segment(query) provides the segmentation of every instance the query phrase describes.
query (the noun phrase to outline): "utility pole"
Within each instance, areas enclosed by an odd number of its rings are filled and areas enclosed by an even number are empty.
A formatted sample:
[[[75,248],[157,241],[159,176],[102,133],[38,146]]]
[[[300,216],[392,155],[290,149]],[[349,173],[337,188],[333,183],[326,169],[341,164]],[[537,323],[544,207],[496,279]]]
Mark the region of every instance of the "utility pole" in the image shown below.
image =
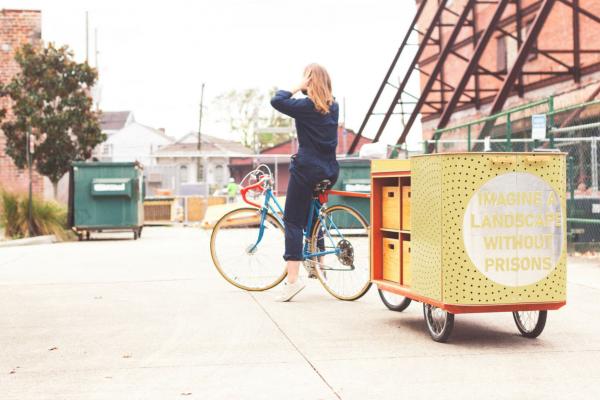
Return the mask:
[[[99,53],[98,48],[98,28],[95,28],[94,31],[94,55],[95,59],[94,61],[96,70],[99,71],[98,58]]]
[[[347,153],[348,149],[347,144],[347,132],[345,122],[346,124],[346,100],[345,95],[342,100],[343,102],[343,132],[342,130],[343,136],[343,145],[344,153]]]
[[[342,99],[343,109],[343,113],[342,118],[343,116],[343,123],[345,127],[346,119],[346,100],[345,95]]]
[[[198,152],[197,165],[197,171],[196,173],[198,182],[205,182],[206,188],[206,194],[208,197],[208,185],[205,180],[206,172],[204,167],[205,159],[201,157],[201,136],[202,124],[203,108],[204,108],[203,104],[203,100],[205,83],[203,82],[201,86],[201,94],[199,114],[198,139],[197,148]]]
[[[98,74],[98,79],[92,89],[92,97],[95,103],[96,111],[100,110],[101,93],[101,89],[99,63],[98,37],[98,29],[97,26],[94,30],[94,47],[93,51],[95,68]]]
[[[201,96],[200,103],[199,118],[198,139],[198,144],[197,148],[199,152],[201,149],[201,130],[202,126],[203,106],[203,99],[205,83],[202,83],[201,88]]]
[[[86,56],[85,60],[87,64],[89,61],[89,14],[87,10],[85,13],[85,52]]]
[[[26,145],[27,159],[29,179],[28,208],[28,226],[29,236],[32,237],[34,236],[32,217],[32,164],[33,144],[32,137],[31,128],[29,128],[26,137]]]

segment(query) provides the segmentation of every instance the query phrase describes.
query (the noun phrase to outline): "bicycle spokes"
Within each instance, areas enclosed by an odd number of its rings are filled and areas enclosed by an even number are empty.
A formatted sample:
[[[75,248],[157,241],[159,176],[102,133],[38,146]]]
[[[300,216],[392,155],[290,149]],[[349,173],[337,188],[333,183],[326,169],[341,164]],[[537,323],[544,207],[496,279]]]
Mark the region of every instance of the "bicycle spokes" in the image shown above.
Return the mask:
[[[284,245],[284,239],[283,228],[276,218],[270,214],[261,215],[260,210],[245,208],[230,212],[217,223],[211,237],[211,254],[215,265],[223,277],[229,282],[236,286],[246,290],[265,290],[278,284],[285,276],[285,268],[284,263],[280,261]]]
[[[368,229],[365,221],[355,210],[345,206],[333,206],[320,214],[311,239],[311,252],[313,260],[317,259],[315,270],[319,278],[327,290],[336,297],[346,300],[353,300],[363,295],[368,289],[370,285],[369,250],[369,244]]]

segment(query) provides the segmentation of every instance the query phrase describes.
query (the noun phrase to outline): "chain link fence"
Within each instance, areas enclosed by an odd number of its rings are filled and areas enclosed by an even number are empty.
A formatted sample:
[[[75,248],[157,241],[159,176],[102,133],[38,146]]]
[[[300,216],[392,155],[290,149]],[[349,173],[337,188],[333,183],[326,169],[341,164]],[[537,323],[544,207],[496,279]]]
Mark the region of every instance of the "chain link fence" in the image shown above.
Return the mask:
[[[593,101],[555,110],[553,106],[553,98],[522,106],[487,118],[458,126],[438,130],[434,135],[434,140],[423,143],[423,152],[457,152],[480,151],[505,152],[557,151],[567,153],[567,212],[569,248],[573,251],[600,251],[600,152],[599,148],[600,134],[600,101]],[[535,113],[546,115],[546,137],[542,139],[532,139],[532,117]]]

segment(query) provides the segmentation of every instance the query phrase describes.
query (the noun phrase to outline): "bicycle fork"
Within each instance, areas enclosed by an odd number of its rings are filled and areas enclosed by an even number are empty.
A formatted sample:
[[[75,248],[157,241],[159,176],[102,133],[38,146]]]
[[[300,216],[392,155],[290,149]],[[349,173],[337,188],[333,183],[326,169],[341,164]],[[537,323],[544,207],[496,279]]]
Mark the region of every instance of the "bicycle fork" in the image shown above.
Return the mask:
[[[255,253],[257,250],[258,246],[262,239],[264,235],[265,223],[266,215],[268,210],[267,209],[263,207],[260,212],[261,214],[259,226],[259,231],[257,239],[255,243],[249,245],[246,250],[247,254],[251,255]]]

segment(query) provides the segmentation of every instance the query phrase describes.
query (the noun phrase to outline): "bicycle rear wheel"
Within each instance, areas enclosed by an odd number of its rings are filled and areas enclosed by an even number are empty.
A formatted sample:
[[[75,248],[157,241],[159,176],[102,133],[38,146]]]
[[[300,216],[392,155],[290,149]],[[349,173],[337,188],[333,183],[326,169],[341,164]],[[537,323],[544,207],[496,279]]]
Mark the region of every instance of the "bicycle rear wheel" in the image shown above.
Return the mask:
[[[371,285],[370,278],[370,258],[369,231],[366,221],[357,211],[350,207],[342,205],[336,205],[324,210],[324,216],[318,219],[313,229],[309,248],[311,253],[316,253],[320,250],[325,251],[339,250],[337,254],[327,254],[311,261],[315,268],[317,277],[328,292],[338,299],[350,301],[360,298],[368,291]],[[318,244],[321,237],[323,242]]]
[[[269,214],[265,216],[263,235],[257,245],[258,237],[259,239],[261,211],[254,208],[240,208],[225,214],[217,223],[212,232],[210,246],[212,260],[219,273],[230,283],[239,288],[250,291],[260,291],[269,289],[279,284],[286,276],[285,264],[281,259],[281,254],[284,248],[284,232],[283,227],[273,215]]]

